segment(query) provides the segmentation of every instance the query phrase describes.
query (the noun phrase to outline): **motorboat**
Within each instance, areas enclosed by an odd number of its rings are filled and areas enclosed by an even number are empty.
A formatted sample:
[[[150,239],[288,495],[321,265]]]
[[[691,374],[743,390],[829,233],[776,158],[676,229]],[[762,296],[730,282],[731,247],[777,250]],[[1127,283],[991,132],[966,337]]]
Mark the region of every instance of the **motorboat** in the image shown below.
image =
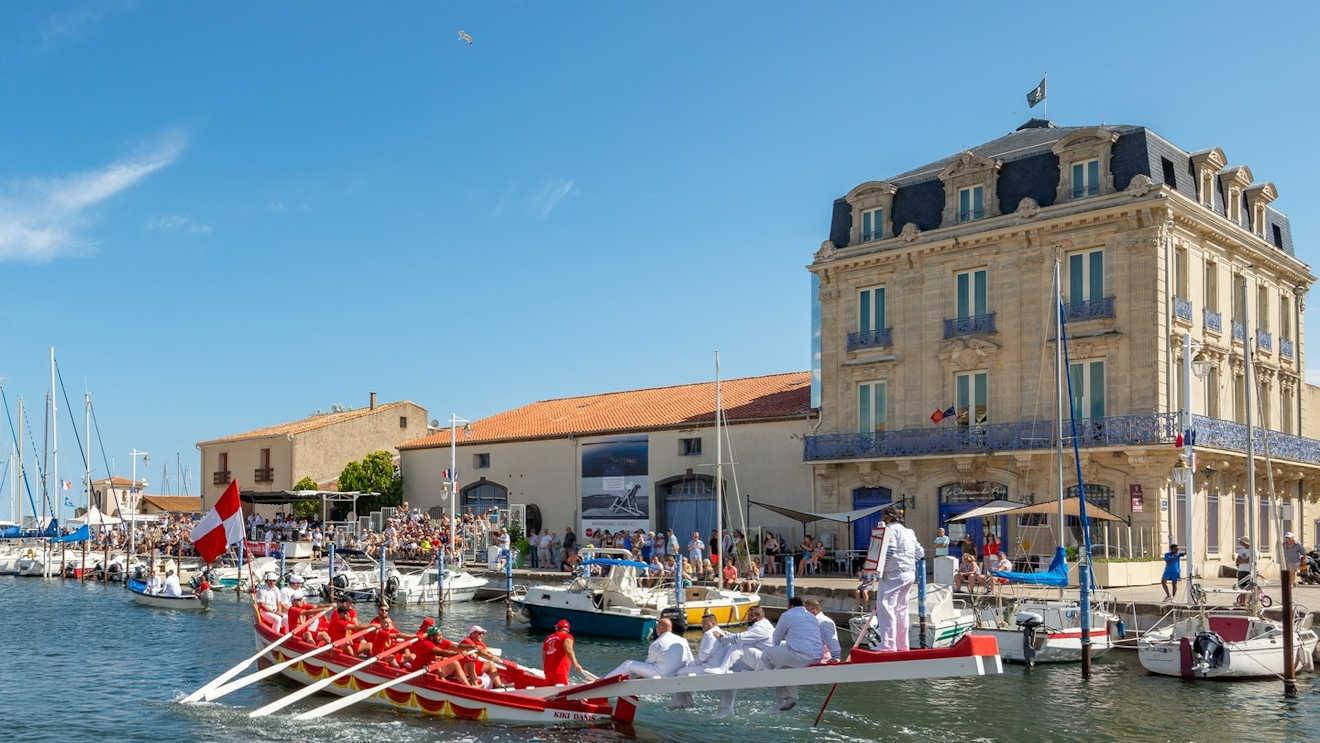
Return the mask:
[[[175,597],[148,591],[148,583],[136,578],[129,578],[127,586],[135,602],[141,605],[163,609],[190,611],[200,611],[208,609],[213,597],[213,592],[208,588],[200,592],[192,591],[185,589],[182,596]]]
[[[1282,622],[1243,610],[1223,609],[1192,612],[1180,617],[1171,612],[1168,622],[1150,629],[1139,637],[1137,643],[1139,660],[1146,670],[1155,674],[1193,679],[1243,679],[1281,676],[1284,672],[1284,633]],[[1308,611],[1294,626],[1294,667],[1311,670],[1318,636],[1311,625],[1311,616]]]
[[[422,570],[404,573],[392,566],[388,568],[385,589],[385,596],[389,601],[407,604],[415,604],[438,601],[441,585],[444,592],[444,599],[448,602],[456,603],[472,601],[478,590],[489,583],[488,579],[475,576],[465,571],[456,571],[446,566],[442,584],[437,585],[438,568],[433,565]]]
[[[534,585],[515,598],[527,620],[537,629],[552,630],[559,619],[569,619],[576,634],[643,640],[650,637],[662,615],[668,617],[680,628],[699,625],[703,614],[712,613],[721,627],[744,624],[750,609],[760,604],[760,595],[707,586],[684,586],[680,593],[673,583],[643,586],[638,573],[649,569],[646,564],[631,560],[626,550],[603,548],[583,549],[584,559],[572,580],[565,586]]]
[[[955,599],[951,587],[928,583],[926,590],[926,635],[924,643],[921,636],[919,612],[919,600],[914,590],[910,595],[908,611],[909,643],[910,647],[940,648],[952,646],[975,625],[975,612],[960,599]],[[849,629],[854,638],[862,635],[861,647],[879,649],[878,621],[873,613],[871,614],[855,615],[849,620]]]
[[[1020,598],[998,605],[980,606],[975,609],[975,624],[972,631],[977,634],[986,634],[996,637],[1002,658],[1006,661],[1031,664],[1040,663],[1075,662],[1082,660],[1081,606],[1075,600]],[[1092,658],[1108,651],[1112,646],[1109,627],[1118,625],[1118,617],[1102,609],[1092,609],[1089,629]]]

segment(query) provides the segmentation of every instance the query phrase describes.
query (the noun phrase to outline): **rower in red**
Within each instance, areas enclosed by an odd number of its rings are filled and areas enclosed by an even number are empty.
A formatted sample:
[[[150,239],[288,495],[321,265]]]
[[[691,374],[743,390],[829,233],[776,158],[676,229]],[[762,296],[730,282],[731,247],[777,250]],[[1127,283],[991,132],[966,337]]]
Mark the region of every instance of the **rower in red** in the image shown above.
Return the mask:
[[[442,679],[452,679],[466,685],[472,685],[463,667],[463,659],[456,644],[442,636],[438,627],[432,626],[426,630],[426,638],[414,643],[410,670],[426,668],[440,660],[440,664],[431,670]]]
[[[493,687],[501,687],[505,685],[498,670],[508,662],[492,653],[484,640],[488,631],[478,625],[472,625],[464,639],[458,644],[461,649],[470,651],[469,659],[466,663],[467,670],[474,683],[485,686],[483,680],[483,674],[489,674],[489,685]]]
[[[574,668],[590,680],[594,680],[594,675],[585,670],[577,660],[574,649],[574,639],[570,632],[570,623],[564,618],[556,623],[554,632],[546,638],[543,644],[543,669],[546,680],[551,684],[564,685],[570,683],[568,678],[570,667]]]

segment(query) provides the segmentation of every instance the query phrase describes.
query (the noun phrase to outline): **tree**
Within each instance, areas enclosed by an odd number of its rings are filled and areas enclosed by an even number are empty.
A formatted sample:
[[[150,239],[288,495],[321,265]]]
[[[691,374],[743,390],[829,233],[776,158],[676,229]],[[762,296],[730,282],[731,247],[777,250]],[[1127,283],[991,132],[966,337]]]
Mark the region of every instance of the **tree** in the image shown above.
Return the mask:
[[[403,480],[401,475],[395,467],[390,452],[378,450],[367,455],[363,460],[348,462],[338,478],[339,491],[346,492],[376,493],[379,495],[360,498],[357,505],[357,513],[364,514],[389,506],[397,506],[402,503]]]
[[[302,500],[293,502],[292,509],[294,516],[304,518],[315,518],[320,516],[320,500]],[[320,490],[319,484],[308,476],[303,476],[294,486],[294,491],[316,491]]]

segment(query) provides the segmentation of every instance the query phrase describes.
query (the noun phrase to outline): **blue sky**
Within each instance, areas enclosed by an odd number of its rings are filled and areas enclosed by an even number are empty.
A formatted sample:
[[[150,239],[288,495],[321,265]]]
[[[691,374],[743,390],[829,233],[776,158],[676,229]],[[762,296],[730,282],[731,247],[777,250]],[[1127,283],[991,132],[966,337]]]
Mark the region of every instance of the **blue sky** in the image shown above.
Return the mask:
[[[974,3],[392,3],[292,2],[221,7],[179,2],[6,3],[0,16],[0,368],[7,394],[39,405],[46,388],[46,348],[55,344],[71,395],[91,386],[110,455],[125,473],[131,446],[153,452],[152,490],[177,450],[196,471],[194,441],[303,415],[332,404],[362,405],[369,391],[426,404],[434,417],[479,416],[539,398],[706,379],[717,346],[729,377],[808,367],[808,261],[827,233],[831,200],[862,180],[889,175],[1006,133],[1028,117],[1023,96],[1048,70],[1051,117],[1062,124],[1117,122],[1148,125],[1187,150],[1217,145],[1278,187],[1302,258],[1314,264],[1320,197],[1314,141],[1317,5],[1293,2],[1247,22],[1241,3],[1024,4],[1010,15]],[[77,480],[78,458],[65,451],[64,478]]]

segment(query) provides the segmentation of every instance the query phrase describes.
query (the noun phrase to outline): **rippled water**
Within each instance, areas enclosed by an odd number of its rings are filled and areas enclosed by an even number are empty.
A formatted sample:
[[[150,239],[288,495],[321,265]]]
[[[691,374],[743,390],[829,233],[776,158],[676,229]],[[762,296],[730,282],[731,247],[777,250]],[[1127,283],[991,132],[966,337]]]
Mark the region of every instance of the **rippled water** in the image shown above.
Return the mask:
[[[418,718],[362,705],[316,721],[296,724],[283,715],[251,721],[245,713],[293,688],[280,681],[264,681],[213,704],[183,706],[173,702],[255,650],[245,607],[227,596],[206,614],[175,613],[136,606],[122,588],[0,576],[0,636],[6,657],[0,664],[0,730],[8,741],[112,740],[117,741],[363,741],[619,741],[629,737],[610,728],[574,729],[514,728]],[[1281,741],[1320,740],[1320,691],[1304,676],[1298,699],[1284,700],[1279,682],[1193,683],[1146,675],[1131,652],[1114,651],[1097,661],[1092,682],[1082,684],[1077,666],[1007,667],[1003,676],[840,686],[819,729],[810,727],[827,689],[804,689],[799,707],[787,715],[772,712],[772,691],[740,693],[738,720],[711,720],[715,699],[697,697],[707,708],[674,712],[655,702],[641,706],[633,736],[642,741],[757,741],[984,740],[989,741],[1092,740],[1221,741],[1263,738]],[[462,604],[447,613],[442,626],[454,638],[476,622],[490,630],[490,644],[504,647],[505,655],[537,663],[540,638],[518,626],[505,629],[502,604]],[[581,638],[577,646],[584,666],[600,674],[625,658],[645,655],[644,645]],[[399,610],[402,625],[420,618],[420,613]],[[315,706],[319,698],[295,705],[296,710]]]

